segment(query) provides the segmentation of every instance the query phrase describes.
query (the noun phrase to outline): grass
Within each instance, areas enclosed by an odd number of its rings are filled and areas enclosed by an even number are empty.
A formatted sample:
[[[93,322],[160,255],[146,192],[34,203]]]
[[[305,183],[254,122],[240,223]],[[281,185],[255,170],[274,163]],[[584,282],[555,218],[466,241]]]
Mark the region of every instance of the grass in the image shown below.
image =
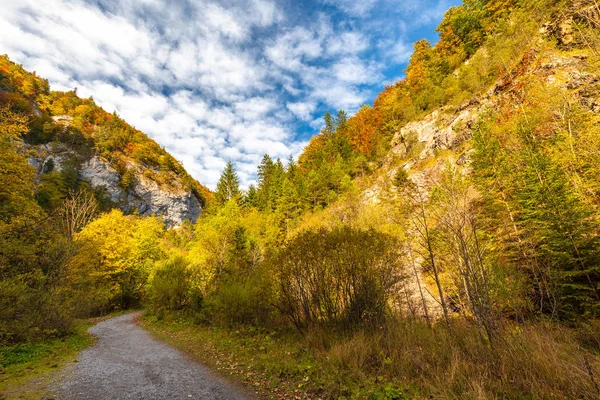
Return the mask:
[[[159,320],[152,316],[144,316],[142,322],[145,327],[160,339],[196,357],[206,364],[224,375],[244,383],[248,389],[265,398],[276,399],[357,398],[382,399],[398,399],[413,398],[409,389],[393,382],[386,380],[384,376],[374,376],[366,374],[359,374],[341,369],[335,362],[328,362],[319,352],[315,352],[304,338],[289,332],[285,333],[248,327],[230,329],[193,324],[185,319],[169,318]]]
[[[87,329],[100,321],[131,311],[120,311],[101,317],[78,321],[75,325],[74,333],[68,336],[27,343],[22,343],[10,346],[0,346],[0,400],[9,399],[38,399],[49,398],[46,387],[60,378],[59,371],[70,363],[76,361],[78,353],[95,342],[95,338],[87,333]]]
[[[46,387],[58,376],[57,371],[69,363],[76,360],[77,353],[94,342],[94,338],[85,332],[91,324],[87,322],[81,322],[77,325],[76,333],[66,337],[50,339],[40,342],[26,343],[5,347],[0,347],[0,399],[35,399],[46,398]]]
[[[457,319],[454,325],[454,336],[450,336],[442,325],[430,329],[419,321],[396,321],[376,332],[357,332],[351,335],[341,336],[325,330],[314,330],[305,336],[248,327],[233,329],[196,325],[183,318],[173,317],[161,320],[145,315],[143,324],[161,339],[197,357],[214,369],[244,382],[246,386],[264,398],[279,399],[411,399],[435,398],[441,399],[600,399],[600,356],[597,343],[584,349],[579,331],[544,322],[507,326],[502,341],[491,347],[483,342],[472,325]],[[588,338],[598,336],[595,329]]]

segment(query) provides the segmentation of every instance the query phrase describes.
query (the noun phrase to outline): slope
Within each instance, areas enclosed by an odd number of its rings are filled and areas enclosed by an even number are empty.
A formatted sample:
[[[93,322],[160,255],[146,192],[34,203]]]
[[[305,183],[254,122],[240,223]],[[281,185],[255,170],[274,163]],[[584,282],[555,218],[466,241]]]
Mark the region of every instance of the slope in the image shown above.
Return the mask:
[[[76,91],[64,92],[50,91],[48,82],[9,60],[7,56],[0,56],[0,106],[26,118],[25,149],[31,164],[36,170],[36,199],[47,210],[55,209],[67,195],[68,191],[74,191],[82,185],[88,186],[95,190],[97,198],[105,208],[118,207],[127,212],[138,212],[142,215],[162,215],[168,225],[179,225],[186,219],[196,221],[210,192],[189,175],[177,160],[143,133],[129,125],[115,114],[108,113],[95,104],[94,99],[79,99]]]

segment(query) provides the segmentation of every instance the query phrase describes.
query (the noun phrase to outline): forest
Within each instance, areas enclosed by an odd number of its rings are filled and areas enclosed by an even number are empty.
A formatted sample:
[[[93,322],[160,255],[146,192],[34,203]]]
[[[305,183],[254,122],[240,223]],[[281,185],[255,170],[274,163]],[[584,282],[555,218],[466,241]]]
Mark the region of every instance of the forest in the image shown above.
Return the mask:
[[[125,309],[144,308],[144,325],[165,335],[196,335],[220,351],[240,357],[252,367],[265,393],[286,393],[282,398],[541,398],[600,398],[600,102],[600,5],[592,0],[466,0],[448,11],[438,29],[440,42],[417,41],[404,79],[384,89],[372,105],[365,105],[352,117],[342,110],[325,114],[323,130],[313,138],[298,159],[279,160],[265,155],[257,168],[258,183],[242,191],[234,163],[228,163],[213,193],[194,180],[170,154],[119,118],[73,92],[50,92],[47,81],[0,57],[0,343],[3,349],[71,335],[77,320]],[[128,215],[78,178],[77,163],[95,153],[122,165],[122,186],[131,184],[126,166],[129,159],[142,163],[160,184],[169,185],[170,176],[179,175],[203,202],[201,219],[169,230],[159,216]],[[402,129],[434,115],[452,115],[466,111],[474,122],[453,127],[458,139],[452,145],[430,149],[415,130]],[[28,162],[27,146],[59,141],[75,149],[71,167],[37,177]],[[72,122],[65,128],[52,116],[71,115]]]

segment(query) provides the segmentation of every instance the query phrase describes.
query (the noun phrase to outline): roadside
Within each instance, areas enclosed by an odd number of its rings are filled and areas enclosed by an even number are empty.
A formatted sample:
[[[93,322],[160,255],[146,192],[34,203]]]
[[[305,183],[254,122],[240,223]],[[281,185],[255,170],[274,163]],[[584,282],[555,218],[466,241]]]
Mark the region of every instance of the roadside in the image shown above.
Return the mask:
[[[51,397],[48,391],[49,386],[61,379],[65,368],[76,362],[79,352],[95,343],[96,338],[87,332],[90,327],[102,321],[131,311],[118,311],[99,317],[81,320],[77,322],[75,332],[69,336],[30,343],[23,343],[11,346],[0,346],[0,399],[42,399]]]
[[[223,375],[243,382],[248,388],[261,397],[271,399],[320,399],[337,398],[406,399],[411,398],[408,390],[399,388],[397,384],[390,383],[384,376],[371,376],[358,370],[339,365],[327,356],[316,354],[306,340],[287,334],[247,327],[236,329],[228,329],[211,326],[197,325],[176,317],[159,320],[152,316],[144,315],[139,323],[158,338],[192,355]],[[319,342],[318,336],[311,339]]]
[[[94,337],[85,331],[94,323],[90,321],[83,321],[77,324],[76,333],[66,337],[47,340],[40,342],[20,344],[8,347],[0,347],[0,399],[38,399],[50,398],[47,390],[48,386],[60,379],[64,367],[76,361],[78,353],[95,342]]]

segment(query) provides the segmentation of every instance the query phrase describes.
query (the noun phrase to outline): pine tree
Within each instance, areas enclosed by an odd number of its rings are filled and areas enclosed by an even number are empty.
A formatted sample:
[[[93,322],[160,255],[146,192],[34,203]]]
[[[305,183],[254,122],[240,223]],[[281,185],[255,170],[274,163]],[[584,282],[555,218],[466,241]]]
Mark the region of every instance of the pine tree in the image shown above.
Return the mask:
[[[248,189],[243,201],[244,206],[249,207],[258,207],[258,200],[256,186],[251,184]]]
[[[336,132],[339,134],[343,134],[345,131],[348,120],[348,117],[345,111],[341,110],[339,110],[337,115],[336,122]]]
[[[600,244],[597,236],[598,226],[587,207],[579,199],[574,190],[570,187],[563,171],[544,154],[530,150],[525,156],[528,160],[521,174],[522,184],[515,195],[520,212],[521,229],[534,238],[539,255],[548,269],[558,288],[558,295],[561,302],[558,311],[563,318],[571,319],[581,315],[596,316],[600,314],[600,260],[597,249]]]
[[[288,178],[293,181],[294,181],[298,173],[298,167],[295,161],[293,156],[290,156],[286,169],[286,173]]]
[[[223,205],[228,201],[234,199],[239,200],[240,196],[239,182],[239,178],[232,162],[228,161],[226,166],[219,180],[217,187],[217,191],[215,195],[218,204]]]
[[[334,117],[328,112],[327,111],[324,115],[325,126],[322,130],[323,135],[327,138],[332,136],[335,132],[335,128]]]
[[[270,190],[272,183],[273,177],[274,165],[273,161],[269,155],[265,154],[262,159],[261,163],[258,167],[258,176],[257,199],[257,205],[260,210],[263,211],[268,209],[270,204]]]
[[[285,177],[282,183],[281,194],[277,200],[277,211],[281,217],[283,228],[286,233],[289,232],[290,227],[290,223],[300,215],[302,211],[302,204],[298,190],[294,183],[289,178]]]

